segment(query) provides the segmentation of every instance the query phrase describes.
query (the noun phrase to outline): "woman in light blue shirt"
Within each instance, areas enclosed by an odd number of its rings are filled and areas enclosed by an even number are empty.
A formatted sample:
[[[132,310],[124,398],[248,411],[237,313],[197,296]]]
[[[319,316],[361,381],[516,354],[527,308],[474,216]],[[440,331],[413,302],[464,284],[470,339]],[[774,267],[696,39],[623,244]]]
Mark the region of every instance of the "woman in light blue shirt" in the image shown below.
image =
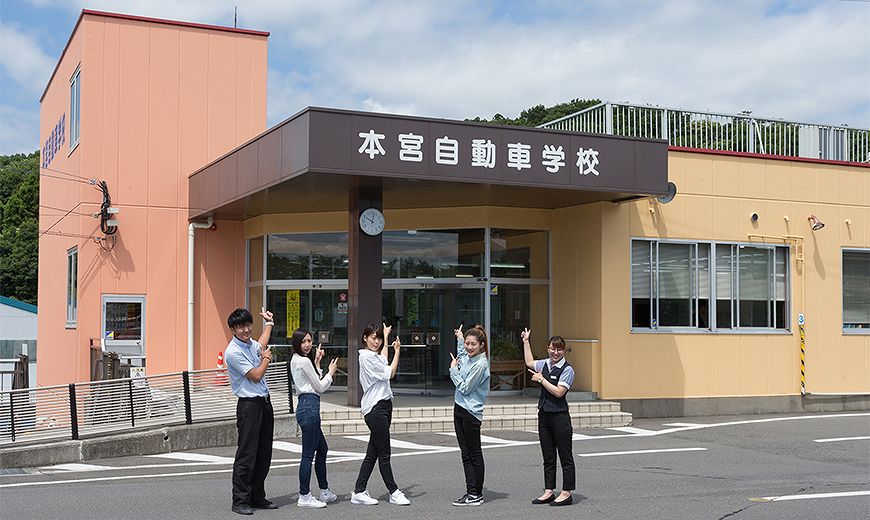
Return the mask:
[[[489,364],[486,353],[488,343],[486,333],[480,325],[476,325],[463,334],[461,326],[454,331],[457,339],[457,356],[450,355],[452,359],[449,372],[451,379],[455,385],[454,426],[457,439],[460,448],[466,483],[466,493],[452,503],[455,507],[478,506],[483,503],[482,493],[485,470],[480,434],[483,417],[484,404],[488,395],[490,384]]]

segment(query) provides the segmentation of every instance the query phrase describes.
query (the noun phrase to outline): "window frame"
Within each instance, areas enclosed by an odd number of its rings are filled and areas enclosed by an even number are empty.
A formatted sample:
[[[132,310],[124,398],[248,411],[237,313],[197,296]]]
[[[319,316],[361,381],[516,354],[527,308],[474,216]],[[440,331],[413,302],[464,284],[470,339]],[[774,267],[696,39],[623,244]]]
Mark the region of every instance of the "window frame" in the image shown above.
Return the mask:
[[[81,133],[80,115],[81,109],[81,65],[79,64],[76,68],[70,79],[70,131],[69,154],[73,153],[80,143]]]
[[[841,330],[843,335],[858,335],[856,336],[870,335],[870,328],[847,328],[845,318],[846,306],[844,285],[846,280],[845,271],[845,253],[849,252],[854,253],[862,253],[870,255],[870,248],[852,247],[843,247],[841,250],[841,267],[840,271],[841,275]]]
[[[660,239],[644,237],[630,237],[630,243],[645,242],[650,244],[650,308],[649,327],[634,327],[634,286],[632,269],[634,265],[633,247],[630,247],[631,255],[629,263],[630,303],[631,312],[629,319],[631,333],[667,333],[764,334],[791,334],[791,310],[792,306],[791,283],[791,244],[772,244],[753,242],[674,239]],[[744,327],[739,325],[739,262],[737,258],[741,246],[762,249],[768,249],[773,260],[772,270],[768,273],[773,290],[772,295],[774,308],[777,296],[776,287],[776,251],[781,249],[785,252],[784,293],[784,328],[776,327],[776,311],[771,316],[772,327]],[[660,320],[659,308],[658,269],[658,250],[661,243],[693,245],[691,249],[692,257],[690,263],[692,284],[689,298],[693,325],[685,326],[661,326],[656,323]],[[716,256],[717,246],[730,246],[732,260],[730,273],[731,285],[731,319],[729,324],[721,327],[717,321],[717,267]],[[699,307],[701,280],[701,260],[698,255],[700,244],[707,244],[707,282],[709,287],[707,315],[708,327],[699,327]]]
[[[69,329],[73,329],[77,327],[77,296],[78,282],[77,278],[78,272],[78,245],[67,250],[67,262],[66,271],[67,275],[66,294],[66,318],[65,327]]]
[[[101,314],[100,333],[101,341],[106,350],[110,350],[116,352],[122,357],[132,359],[142,359],[146,357],[147,349],[146,337],[147,325],[147,300],[145,295],[123,294],[103,294],[101,297]],[[106,339],[107,303],[131,303],[141,305],[140,332],[140,338],[137,340],[128,340]]]

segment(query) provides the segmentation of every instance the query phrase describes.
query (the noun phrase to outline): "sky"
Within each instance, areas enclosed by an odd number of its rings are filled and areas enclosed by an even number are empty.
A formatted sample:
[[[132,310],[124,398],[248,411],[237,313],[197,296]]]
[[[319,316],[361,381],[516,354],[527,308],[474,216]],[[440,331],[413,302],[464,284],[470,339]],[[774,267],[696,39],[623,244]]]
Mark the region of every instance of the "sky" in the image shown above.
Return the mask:
[[[173,2],[141,0],[4,0],[0,3],[0,154],[29,153],[39,148],[39,98],[83,8],[207,24],[233,26],[234,6],[238,6],[238,27],[270,32],[267,115],[270,127],[309,105],[455,119],[517,115],[523,110],[542,103],[547,106],[579,98],[734,114],[747,109],[759,117],[870,128],[870,0],[654,0],[646,1],[526,0],[340,0],[186,0]]]

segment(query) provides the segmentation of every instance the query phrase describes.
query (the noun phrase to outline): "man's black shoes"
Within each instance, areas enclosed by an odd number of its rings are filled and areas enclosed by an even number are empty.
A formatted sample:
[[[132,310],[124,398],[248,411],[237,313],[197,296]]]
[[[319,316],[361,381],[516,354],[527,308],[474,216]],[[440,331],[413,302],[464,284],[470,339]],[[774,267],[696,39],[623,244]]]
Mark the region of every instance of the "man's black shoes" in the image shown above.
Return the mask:
[[[231,509],[234,512],[241,515],[251,515],[255,512],[249,505],[245,504],[240,504],[238,505],[233,505]]]
[[[278,509],[279,506],[268,500],[262,500],[264,501],[257,502],[253,504],[253,508],[258,509]]]

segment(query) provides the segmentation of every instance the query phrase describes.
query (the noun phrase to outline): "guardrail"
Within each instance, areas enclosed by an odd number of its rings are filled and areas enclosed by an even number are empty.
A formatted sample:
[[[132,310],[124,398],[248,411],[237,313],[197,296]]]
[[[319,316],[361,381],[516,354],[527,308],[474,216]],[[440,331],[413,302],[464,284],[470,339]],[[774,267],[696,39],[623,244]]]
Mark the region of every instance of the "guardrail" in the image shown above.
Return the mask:
[[[0,447],[47,440],[78,439],[84,436],[95,436],[147,427],[197,423],[212,420],[230,419],[235,417],[236,399],[231,390],[226,369],[210,369],[133,378],[117,379],[0,392]],[[293,413],[292,380],[287,361],[270,365],[266,373],[272,402],[276,415]]]
[[[862,163],[870,163],[870,130],[845,126],[826,125],[753,117],[748,113],[728,114],[694,111],[672,108],[605,102],[541,125],[539,127],[557,130],[665,140],[672,146],[701,149],[717,150]]]

